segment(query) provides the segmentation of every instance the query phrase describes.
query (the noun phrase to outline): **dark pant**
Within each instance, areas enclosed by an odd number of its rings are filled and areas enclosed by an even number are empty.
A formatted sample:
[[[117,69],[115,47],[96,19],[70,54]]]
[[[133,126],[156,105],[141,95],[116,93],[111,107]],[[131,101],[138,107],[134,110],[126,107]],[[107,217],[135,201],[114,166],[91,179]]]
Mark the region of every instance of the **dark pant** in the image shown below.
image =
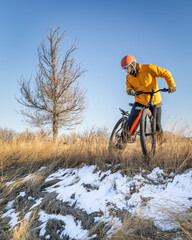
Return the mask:
[[[131,128],[132,125],[139,114],[139,113],[142,109],[145,106],[137,102],[135,102],[133,106],[129,117],[125,123],[124,128],[125,132],[128,132]],[[161,106],[159,106],[158,108],[157,106],[156,125],[156,129],[158,133],[162,136],[163,132],[161,124]],[[134,135],[134,130],[133,133]]]

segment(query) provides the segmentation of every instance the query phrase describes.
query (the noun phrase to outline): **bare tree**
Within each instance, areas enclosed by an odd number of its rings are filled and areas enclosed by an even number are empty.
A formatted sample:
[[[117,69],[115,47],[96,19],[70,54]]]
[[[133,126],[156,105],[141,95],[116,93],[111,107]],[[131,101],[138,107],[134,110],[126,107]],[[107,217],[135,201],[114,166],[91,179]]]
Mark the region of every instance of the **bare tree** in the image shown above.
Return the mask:
[[[63,127],[68,129],[82,122],[82,114],[85,107],[85,93],[80,88],[79,79],[86,71],[81,65],[77,64],[73,55],[76,48],[76,42],[65,52],[64,56],[61,56],[60,49],[60,45],[66,33],[60,31],[60,27],[53,29],[50,26],[49,32],[38,49],[38,54],[39,60],[38,71],[36,75],[34,88],[31,87],[30,81],[26,82],[23,78],[19,80],[21,97],[17,101],[26,107],[26,108],[20,112],[27,117],[26,121],[31,124],[38,127],[49,124],[52,125],[53,136],[54,140],[58,135],[58,130]]]

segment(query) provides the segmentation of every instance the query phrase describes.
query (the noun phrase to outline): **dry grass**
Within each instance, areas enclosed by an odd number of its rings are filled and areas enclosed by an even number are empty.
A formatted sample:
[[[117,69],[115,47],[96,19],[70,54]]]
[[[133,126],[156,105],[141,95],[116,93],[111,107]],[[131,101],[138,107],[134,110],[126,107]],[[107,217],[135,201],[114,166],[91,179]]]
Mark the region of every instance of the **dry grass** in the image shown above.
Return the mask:
[[[120,230],[108,238],[110,240],[146,240],[144,239],[151,240],[156,240],[154,239],[163,240],[168,240],[172,239],[173,235],[173,233],[165,232],[161,231],[155,227],[152,221],[144,218],[142,217],[133,217],[130,215],[125,215],[123,220],[123,224]]]
[[[6,205],[9,201],[14,200],[15,196],[24,189],[26,193],[35,198],[39,198],[40,191],[48,186],[43,180],[51,173],[60,167],[80,167],[85,164],[95,164],[103,170],[110,168],[113,171],[121,170],[125,174],[131,175],[140,172],[142,168],[148,171],[158,166],[168,172],[181,173],[187,169],[192,167],[192,142],[191,138],[186,138],[179,134],[171,134],[167,135],[165,143],[157,147],[157,155],[147,164],[142,154],[139,140],[132,144],[128,144],[126,149],[122,152],[109,152],[108,147],[109,136],[106,132],[98,131],[87,133],[80,135],[73,135],[61,138],[54,142],[46,134],[42,133],[35,134],[28,132],[23,133],[19,135],[11,131],[6,130],[6,132],[0,132],[0,193],[4,197],[0,199],[0,212],[3,212]],[[155,228],[149,220],[140,218],[133,218],[130,216],[123,216],[123,227],[109,239],[166,239],[172,239],[169,237],[176,237],[177,233],[172,233],[162,232]],[[53,207],[58,205],[59,211],[72,211],[85,225],[89,224],[93,233],[100,231],[100,239],[102,239],[107,230],[102,224],[98,226],[91,224],[92,220],[86,221],[89,216],[84,216],[82,212],[77,212],[64,206],[54,200],[54,196],[49,199],[45,199],[42,204],[47,205],[52,212],[55,208]],[[35,239],[36,232],[31,232],[31,224],[33,224],[33,217],[20,222],[18,227],[11,233],[14,240],[21,239]],[[180,230],[185,239],[192,239],[192,222],[190,218],[186,218],[180,225]],[[19,211],[23,210],[23,217],[25,209],[29,209],[32,204],[21,202],[19,204]],[[4,235],[7,230],[6,224],[0,222],[0,240]],[[25,182],[20,179],[31,173],[34,174],[32,178]],[[38,172],[36,171],[43,166],[47,166],[45,170]],[[15,182],[9,185],[5,185],[5,183],[15,181]],[[50,227],[56,223],[49,222]],[[106,229],[103,233],[101,229]],[[9,239],[6,235],[5,239]]]
[[[157,153],[153,161],[156,165],[160,166],[163,169],[168,169],[176,173],[180,173],[186,170],[187,169],[192,167],[192,138],[188,138],[182,137],[179,135],[174,135],[170,134],[172,135],[167,136],[166,141],[164,144],[157,149]]]
[[[26,219],[20,222],[19,226],[13,230],[12,231],[11,236],[12,234],[12,239],[15,240],[31,240],[38,239],[38,237],[36,233],[36,231],[32,230],[32,226],[34,221],[34,214],[33,216]]]
[[[154,224],[151,219],[147,219],[143,217],[134,217],[130,215],[126,214],[125,214],[123,218],[123,222],[122,226],[116,233],[106,239],[111,240],[161,240],[180,239],[187,240],[191,240],[192,238],[192,226],[191,215],[187,214],[186,215],[182,214],[182,218],[180,215],[178,216],[174,216],[175,220],[180,226],[176,231],[162,231],[154,226]],[[187,216],[186,217],[185,221],[183,217]]]
[[[182,223],[180,224],[180,228],[183,233],[183,234],[187,240],[191,240],[192,238],[192,223],[191,219],[188,219],[186,220]]]
[[[86,134],[83,136],[79,136],[73,135],[67,138],[63,139],[59,139],[55,142],[48,138],[43,138],[38,136],[38,135],[33,138],[29,138],[17,137],[13,138],[12,141],[0,141],[0,154],[1,176],[6,177],[2,167],[9,167],[17,165],[33,164],[37,165],[48,164],[56,162],[62,162],[66,167],[70,167],[78,165],[82,163],[96,163],[102,161],[105,157],[107,153],[108,143],[107,137],[103,134],[99,133],[92,133],[90,134]]]
[[[186,209],[186,211],[179,214],[174,214],[172,215],[172,219],[174,219],[176,223],[177,223],[182,234],[183,239],[190,240],[192,240],[192,208],[190,209]]]
[[[172,171],[177,173],[181,173],[187,169],[192,167],[192,138],[185,138],[177,134],[169,134],[166,138],[166,142],[157,147],[157,155],[147,164],[142,154],[139,139],[134,144],[128,144],[126,149],[122,152],[109,152],[108,145],[109,135],[105,132],[97,131],[78,135],[72,135],[68,137],[61,138],[54,142],[45,134],[41,133],[35,134],[28,132],[23,133],[19,135],[7,134],[7,140],[5,136],[0,141],[0,172],[1,188],[5,182],[13,180],[26,175],[35,171],[42,166],[50,166],[49,168],[50,172],[59,167],[76,167],[85,164],[96,164],[104,170],[105,170],[107,166],[106,163],[110,163],[113,171],[120,169],[125,173],[130,174],[138,172],[142,169],[150,170],[157,166],[167,171]]]

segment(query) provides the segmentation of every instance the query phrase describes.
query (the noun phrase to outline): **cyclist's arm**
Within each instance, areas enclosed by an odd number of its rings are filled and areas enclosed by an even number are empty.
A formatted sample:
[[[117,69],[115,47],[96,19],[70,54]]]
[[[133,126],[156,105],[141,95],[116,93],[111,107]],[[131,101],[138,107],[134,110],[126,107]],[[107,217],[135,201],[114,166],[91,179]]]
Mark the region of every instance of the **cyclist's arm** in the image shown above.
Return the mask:
[[[165,69],[155,65],[150,64],[149,66],[150,70],[155,77],[156,77],[164,78],[166,80],[168,87],[172,86],[176,87],[176,85],[172,76],[171,72]]]
[[[135,89],[134,88],[130,83],[128,79],[126,77],[126,91],[128,95],[128,91],[131,89]]]

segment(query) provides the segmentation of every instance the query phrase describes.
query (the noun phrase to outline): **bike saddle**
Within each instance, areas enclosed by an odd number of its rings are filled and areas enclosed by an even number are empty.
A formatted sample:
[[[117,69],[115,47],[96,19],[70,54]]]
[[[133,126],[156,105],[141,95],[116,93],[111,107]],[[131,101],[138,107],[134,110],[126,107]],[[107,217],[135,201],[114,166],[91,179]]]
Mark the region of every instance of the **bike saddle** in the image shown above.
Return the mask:
[[[123,115],[128,115],[128,111],[122,110],[124,109],[119,108],[119,109]]]

